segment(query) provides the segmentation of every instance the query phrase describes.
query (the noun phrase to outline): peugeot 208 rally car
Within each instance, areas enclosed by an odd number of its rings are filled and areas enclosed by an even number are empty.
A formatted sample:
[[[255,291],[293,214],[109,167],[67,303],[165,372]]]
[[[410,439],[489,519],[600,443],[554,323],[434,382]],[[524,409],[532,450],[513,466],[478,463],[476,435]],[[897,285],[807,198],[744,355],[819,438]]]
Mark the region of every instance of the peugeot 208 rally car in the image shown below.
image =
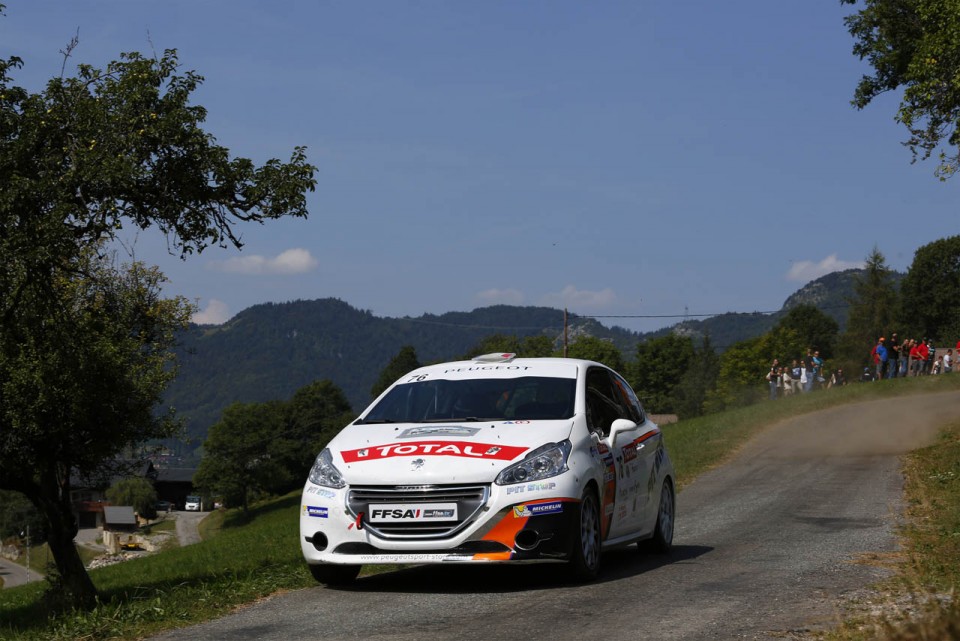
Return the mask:
[[[303,489],[299,528],[302,552],[316,580],[330,585],[352,581],[363,564],[477,563],[540,560],[566,560],[575,578],[588,581],[598,574],[601,550],[636,542],[655,551],[669,551],[674,531],[674,472],[658,426],[647,418],[634,392],[621,376],[599,363],[565,358],[515,358],[513,354],[494,354],[467,361],[425,366],[396,381],[318,455]]]

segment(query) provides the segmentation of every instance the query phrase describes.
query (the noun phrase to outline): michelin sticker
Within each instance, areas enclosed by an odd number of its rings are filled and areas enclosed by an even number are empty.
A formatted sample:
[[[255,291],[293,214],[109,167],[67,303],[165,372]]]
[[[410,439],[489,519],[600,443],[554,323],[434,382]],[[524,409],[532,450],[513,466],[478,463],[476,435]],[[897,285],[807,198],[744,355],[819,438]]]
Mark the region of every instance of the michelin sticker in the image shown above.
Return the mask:
[[[522,518],[548,514],[560,513],[564,510],[561,502],[549,502],[551,503],[527,504],[513,507],[515,518]]]

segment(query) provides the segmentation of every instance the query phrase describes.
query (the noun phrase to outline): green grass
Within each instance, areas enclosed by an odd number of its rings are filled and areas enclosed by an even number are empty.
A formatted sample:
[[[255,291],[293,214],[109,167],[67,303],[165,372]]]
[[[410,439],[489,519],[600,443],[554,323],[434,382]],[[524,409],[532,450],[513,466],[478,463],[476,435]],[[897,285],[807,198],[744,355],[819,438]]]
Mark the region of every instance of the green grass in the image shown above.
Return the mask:
[[[960,639],[960,603],[956,594],[960,581],[960,420],[947,427],[936,444],[912,453],[905,458],[904,467],[906,499],[908,503],[906,525],[902,528],[903,546],[902,558],[896,559],[898,570],[896,577],[880,587],[879,595],[871,605],[882,612],[879,616],[855,616],[827,637],[836,641],[864,641],[868,640],[905,641]]]
[[[276,592],[315,585],[303,563],[298,541],[299,492],[254,506],[247,519],[235,512],[214,512],[201,523],[203,542],[91,571],[91,577],[101,594],[102,604],[92,612],[53,615],[44,594],[47,584],[33,584],[0,591],[0,639],[23,641],[89,639],[133,639],[175,627],[184,626],[218,617],[241,605]],[[729,458],[745,440],[765,427],[790,417],[842,404],[895,395],[944,391],[960,388],[960,375],[860,384],[793,397],[665,426],[664,433],[682,487],[699,474]],[[937,558],[940,536],[955,530],[933,529],[930,542],[932,558]],[[942,585],[955,585],[953,577],[944,577]],[[937,479],[949,479],[944,471]],[[949,560],[956,569],[960,564]]]

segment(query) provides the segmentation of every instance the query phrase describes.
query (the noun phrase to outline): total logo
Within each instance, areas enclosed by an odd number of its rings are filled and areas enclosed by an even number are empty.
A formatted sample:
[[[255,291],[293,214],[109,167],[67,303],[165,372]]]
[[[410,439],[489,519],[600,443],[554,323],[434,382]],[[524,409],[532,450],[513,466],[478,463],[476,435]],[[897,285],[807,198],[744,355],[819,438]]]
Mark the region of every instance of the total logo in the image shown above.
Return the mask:
[[[529,448],[524,447],[457,441],[421,441],[409,443],[397,443],[350,450],[341,451],[341,455],[346,463],[352,463],[371,460],[408,456],[449,456],[493,460],[513,460]]]

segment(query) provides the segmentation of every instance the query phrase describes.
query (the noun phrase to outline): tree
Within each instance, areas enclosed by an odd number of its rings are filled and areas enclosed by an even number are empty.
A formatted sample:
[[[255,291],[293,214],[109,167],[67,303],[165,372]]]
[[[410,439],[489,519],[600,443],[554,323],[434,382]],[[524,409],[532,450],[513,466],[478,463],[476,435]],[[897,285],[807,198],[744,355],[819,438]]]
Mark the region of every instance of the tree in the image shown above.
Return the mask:
[[[283,431],[283,408],[279,401],[263,403],[234,403],[224,410],[221,420],[211,427],[207,438],[204,443],[204,457],[194,476],[193,484],[206,493],[222,496],[227,507],[240,507],[247,513],[251,495],[258,492],[267,492],[286,485],[293,479],[289,470],[285,468],[275,455],[274,445]]]
[[[781,334],[781,344],[775,347],[772,356],[784,361],[788,358],[802,355],[806,347],[818,349],[824,359],[832,357],[837,340],[839,325],[835,320],[813,305],[802,304],[791,308],[772,330],[775,335],[785,330],[791,330],[795,333],[795,337],[787,338]]]
[[[937,340],[953,339],[960,336],[960,236],[954,236],[935,241],[921,247],[915,252],[914,259],[901,285],[903,310],[902,318],[908,329],[921,337],[925,336]]]
[[[848,371],[851,365],[860,367],[868,360],[872,346],[876,344],[879,337],[896,330],[896,319],[899,297],[891,269],[886,264],[884,255],[875,246],[866,259],[863,271],[855,280],[854,297],[849,301],[850,306],[846,328],[839,342],[839,352],[841,357],[847,364]]]
[[[903,93],[895,119],[907,128],[909,135],[905,145],[909,147],[915,159],[928,159],[943,141],[951,148],[939,153],[940,163],[935,173],[943,180],[953,175],[960,167],[960,10],[960,3],[955,0],[864,0],[862,9],[844,19],[847,29],[855,40],[853,53],[870,64],[874,74],[863,76],[856,88],[853,103],[858,109],[863,109],[875,98],[881,94],[903,88]],[[842,4],[859,5],[858,0],[841,0]]]
[[[277,455],[283,465],[289,469],[297,486],[302,485],[317,455],[332,437],[356,417],[343,391],[331,381],[327,379],[311,383],[297,390],[289,401],[285,403],[285,428],[283,434],[278,437],[276,445]]]
[[[466,353],[463,358],[468,360],[481,355],[493,353],[514,353],[521,357],[546,357],[554,355],[554,341],[548,337],[543,335],[529,336],[522,338],[512,335],[494,334],[483,339]]]
[[[577,337],[575,342],[568,347],[568,357],[591,360],[601,363],[620,373],[625,372],[625,363],[621,352],[612,342],[588,335]]]
[[[371,397],[376,398],[399,378],[413,370],[418,369],[421,365],[418,360],[413,346],[408,345],[401,348],[397,355],[394,356],[381,373],[377,381],[371,389]]]
[[[693,357],[689,361],[688,367],[675,391],[677,415],[682,419],[700,416],[704,413],[707,399],[716,387],[716,383],[719,372],[719,358],[714,351],[711,344],[709,334],[704,338],[700,348],[695,349]]]
[[[156,510],[157,494],[156,490],[150,481],[141,477],[134,477],[119,480],[106,491],[106,498],[112,505],[125,505],[132,506],[135,512],[143,518],[150,519],[156,518],[157,514]]]
[[[102,70],[80,64],[75,77],[55,77],[37,94],[15,85],[11,76],[23,63],[14,56],[0,62],[0,298],[0,488],[22,492],[43,514],[63,588],[72,606],[90,608],[98,596],[72,543],[78,527],[71,511],[71,476],[104,473],[123,448],[174,433],[170,412],[153,412],[173,374],[172,348],[174,332],[187,321],[191,308],[185,301],[160,298],[160,273],[137,264],[123,270],[101,260],[104,247],[124,229],[157,228],[166,234],[171,248],[184,257],[213,245],[242,247],[235,224],[307,214],[305,193],[315,187],[314,167],[306,162],[304,147],[296,147],[288,163],[272,159],[258,167],[246,158],[235,158],[202,128],[207,112],[189,99],[203,79],[193,72],[180,73],[176,51],[168,50],[155,59],[128,52]],[[77,44],[75,40],[65,50],[68,59]]]
[[[299,389],[289,401],[272,401],[265,403],[234,403],[224,411],[220,421],[211,428],[204,443],[205,455],[193,479],[194,485],[211,494],[221,495],[228,506],[240,506],[246,513],[251,498],[259,494],[282,493],[302,485],[317,455],[331,438],[353,419],[351,408],[342,391],[329,380],[314,382]]]
[[[670,414],[676,412],[676,390],[689,367],[690,361],[695,355],[691,337],[670,334],[665,336],[640,343],[637,348],[637,353],[631,384],[649,412]]]

